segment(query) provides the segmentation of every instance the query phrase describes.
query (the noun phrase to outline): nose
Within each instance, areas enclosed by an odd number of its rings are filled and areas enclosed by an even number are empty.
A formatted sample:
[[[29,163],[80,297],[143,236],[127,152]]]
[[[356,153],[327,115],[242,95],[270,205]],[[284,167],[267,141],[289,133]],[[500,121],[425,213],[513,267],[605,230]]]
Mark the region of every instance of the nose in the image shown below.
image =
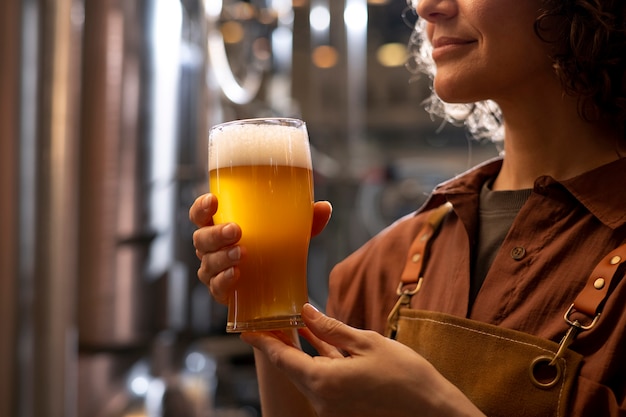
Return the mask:
[[[442,20],[448,19],[454,16],[458,13],[458,5],[456,0],[417,0],[416,11],[418,16],[431,23]]]

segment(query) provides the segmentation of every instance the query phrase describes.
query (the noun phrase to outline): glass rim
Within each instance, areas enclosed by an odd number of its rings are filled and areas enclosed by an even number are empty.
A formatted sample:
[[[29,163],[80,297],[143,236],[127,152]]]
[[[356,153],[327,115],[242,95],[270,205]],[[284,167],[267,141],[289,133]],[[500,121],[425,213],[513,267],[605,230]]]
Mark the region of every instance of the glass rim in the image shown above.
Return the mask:
[[[215,129],[227,127],[232,125],[245,124],[265,124],[298,128],[306,126],[306,122],[300,118],[290,117],[260,117],[258,118],[251,118],[237,119],[223,122],[213,125],[210,129],[211,131]]]

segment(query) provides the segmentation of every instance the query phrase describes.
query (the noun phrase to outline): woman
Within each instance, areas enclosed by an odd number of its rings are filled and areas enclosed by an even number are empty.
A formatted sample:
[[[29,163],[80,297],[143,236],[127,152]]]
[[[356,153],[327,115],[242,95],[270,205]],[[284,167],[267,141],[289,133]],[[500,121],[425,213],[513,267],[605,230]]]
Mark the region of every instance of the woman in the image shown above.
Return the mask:
[[[302,333],[321,354],[312,358],[297,348],[297,338],[286,333],[242,334],[242,339],[255,347],[264,416],[597,416],[623,416],[626,412],[626,286],[625,273],[626,214],[626,157],[626,3],[620,0],[419,0],[415,8],[420,18],[413,47],[416,64],[432,75],[434,94],[428,109],[453,121],[463,121],[476,136],[503,139],[503,157],[481,165],[437,187],[423,207],[385,230],[340,264],[331,273],[327,316],[306,305],[302,312],[308,327]],[[237,264],[243,253],[237,244],[242,232],[237,225],[212,225],[217,200],[209,195],[200,197],[190,209],[190,218],[199,228],[193,239],[201,265],[198,275],[220,302],[225,302],[238,278]],[[312,235],[320,233],[330,216],[330,204],[318,201]],[[385,331],[397,340],[382,336]]]

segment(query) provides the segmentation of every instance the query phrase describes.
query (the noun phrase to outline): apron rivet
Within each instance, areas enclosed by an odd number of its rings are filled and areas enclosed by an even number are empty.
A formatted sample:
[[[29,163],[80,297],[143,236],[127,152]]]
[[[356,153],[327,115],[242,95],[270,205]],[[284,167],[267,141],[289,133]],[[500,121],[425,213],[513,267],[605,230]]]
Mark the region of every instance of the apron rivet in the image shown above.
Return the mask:
[[[615,265],[621,262],[622,258],[619,256],[615,256],[611,258],[610,263],[611,265]]]
[[[605,282],[604,278],[599,278],[597,279],[596,279],[593,285],[594,285],[594,288],[599,290],[605,287]]]
[[[419,253],[417,253],[413,255],[412,258],[411,257],[413,263],[418,263],[421,258],[421,254]]]

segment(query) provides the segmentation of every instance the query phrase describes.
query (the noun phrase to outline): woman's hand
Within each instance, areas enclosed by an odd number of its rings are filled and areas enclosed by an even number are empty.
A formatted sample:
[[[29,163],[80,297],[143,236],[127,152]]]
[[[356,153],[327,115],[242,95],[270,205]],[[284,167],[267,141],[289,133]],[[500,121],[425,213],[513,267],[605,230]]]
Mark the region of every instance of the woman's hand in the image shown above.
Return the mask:
[[[198,228],[193,235],[193,241],[196,251],[196,255],[201,261],[201,265],[198,271],[198,277],[209,289],[214,298],[222,304],[227,304],[231,293],[233,292],[240,274],[238,264],[245,255],[245,248],[237,244],[242,237],[242,229],[235,223],[215,224],[213,218],[218,206],[217,198],[211,194],[206,194],[197,198],[189,210],[189,218]],[[315,236],[322,231],[330,219],[332,208],[329,202],[315,202],[314,207],[314,214],[311,235]]]
[[[206,194],[197,198],[191,207],[189,213],[189,218],[198,228],[193,235],[193,243],[196,250],[196,255],[201,261],[201,265],[197,273],[200,281],[208,287],[212,295],[219,303],[227,304],[230,295],[234,290],[239,274],[238,264],[243,254],[243,249],[236,243],[241,239],[242,231],[236,223],[214,224],[213,217],[217,210],[218,202],[216,197],[211,194]]]
[[[369,417],[432,416],[484,416],[463,394],[440,374],[422,357],[408,347],[374,332],[354,329],[317,311],[311,305],[305,305],[302,314],[307,326],[301,333],[317,350],[320,356],[310,356],[273,334],[260,332],[242,334],[242,339],[263,352],[271,363],[284,372],[287,376],[311,402],[319,417],[346,417],[350,416]]]

